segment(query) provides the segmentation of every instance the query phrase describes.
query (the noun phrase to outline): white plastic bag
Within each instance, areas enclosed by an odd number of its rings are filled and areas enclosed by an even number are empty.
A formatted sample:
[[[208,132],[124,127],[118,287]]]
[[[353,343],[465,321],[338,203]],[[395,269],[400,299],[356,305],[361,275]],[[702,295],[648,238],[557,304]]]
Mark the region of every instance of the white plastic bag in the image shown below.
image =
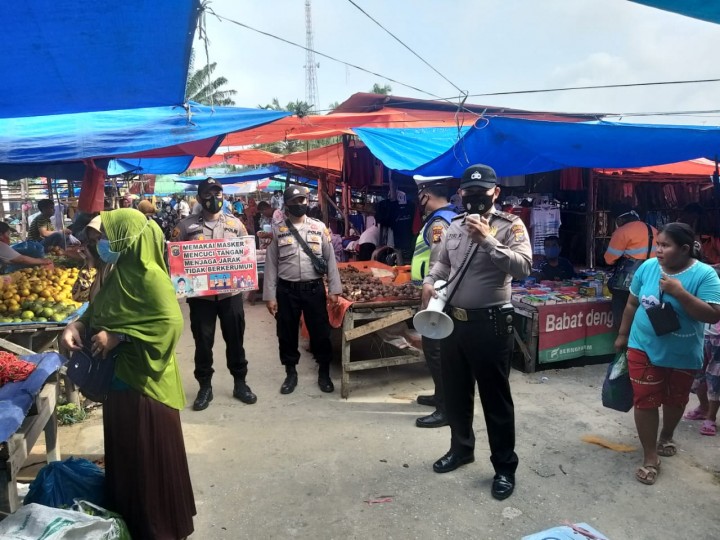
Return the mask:
[[[82,511],[59,509],[49,507],[34,503],[24,506],[0,522],[0,538],[11,540],[131,540],[124,523],[119,519],[86,514],[85,501],[79,501],[75,507],[82,508]],[[95,512],[105,515],[110,514],[105,510],[98,507],[92,506]]]

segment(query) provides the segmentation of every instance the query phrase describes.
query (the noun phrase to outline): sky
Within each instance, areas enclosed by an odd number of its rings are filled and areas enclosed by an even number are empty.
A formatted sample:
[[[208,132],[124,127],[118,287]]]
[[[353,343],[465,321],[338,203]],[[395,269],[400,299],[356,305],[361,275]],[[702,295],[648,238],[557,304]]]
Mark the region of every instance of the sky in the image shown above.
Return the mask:
[[[575,86],[720,78],[720,70],[713,68],[715,56],[720,49],[720,26],[620,0],[357,0],[354,1],[461,89],[473,94]],[[206,19],[210,62],[217,62],[216,75],[224,76],[238,93],[234,98],[238,106],[257,107],[278,98],[281,104],[305,99],[305,51],[207,14]],[[346,0],[312,0],[314,49],[442,97],[458,96],[458,90],[429,68]],[[509,96],[469,97],[467,103],[551,111],[622,114],[720,109],[720,82],[674,86],[575,91]],[[219,15],[305,45],[305,0],[211,0],[210,7]],[[318,56],[318,109],[322,111],[356,93],[370,91],[374,83],[391,84],[393,96],[425,98],[430,96]],[[672,116],[671,123],[720,125],[720,114]],[[196,68],[205,64],[205,45],[196,39]],[[656,117],[631,117],[632,122],[658,121]]]

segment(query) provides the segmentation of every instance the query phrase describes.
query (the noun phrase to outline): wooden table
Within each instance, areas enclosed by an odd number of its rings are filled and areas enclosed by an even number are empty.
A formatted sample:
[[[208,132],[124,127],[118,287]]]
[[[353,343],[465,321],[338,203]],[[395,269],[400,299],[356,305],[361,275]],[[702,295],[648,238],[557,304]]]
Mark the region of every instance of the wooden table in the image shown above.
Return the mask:
[[[58,380],[57,375],[53,375],[47,380],[35,399],[34,403],[21,426],[7,441],[0,443],[0,513],[13,513],[20,507],[20,501],[17,490],[17,475],[27,459],[41,432],[45,432],[46,458],[47,463],[61,460],[58,442],[58,427],[56,409],[58,386]],[[19,348],[13,344],[8,344],[5,339],[0,339],[0,348],[8,350],[17,354],[33,354],[33,351]]]
[[[344,315],[342,327],[342,347],[341,358],[342,368],[341,397],[348,398],[350,391],[350,374],[357,371],[392,366],[424,362],[424,357],[420,354],[407,354],[389,357],[384,357],[365,360],[351,361],[351,345],[354,340],[412,318],[419,309],[419,299],[414,300],[402,300],[356,303],[349,307]],[[356,327],[356,322],[371,320],[372,322]]]

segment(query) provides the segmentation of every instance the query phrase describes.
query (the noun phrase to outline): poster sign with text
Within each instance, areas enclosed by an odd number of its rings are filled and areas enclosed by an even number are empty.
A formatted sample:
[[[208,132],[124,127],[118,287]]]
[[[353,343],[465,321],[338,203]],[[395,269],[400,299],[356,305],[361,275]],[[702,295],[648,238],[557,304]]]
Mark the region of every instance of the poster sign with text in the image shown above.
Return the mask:
[[[614,354],[614,343],[616,335],[613,329],[613,316],[610,302],[593,302],[589,303],[566,304],[538,307],[539,317],[539,330],[538,363],[545,363],[556,362],[578,358],[584,356],[597,356]]]
[[[258,287],[258,280],[255,244],[255,239],[252,235],[231,239],[215,239],[168,243],[168,258],[170,275],[178,298],[204,296],[254,290]]]

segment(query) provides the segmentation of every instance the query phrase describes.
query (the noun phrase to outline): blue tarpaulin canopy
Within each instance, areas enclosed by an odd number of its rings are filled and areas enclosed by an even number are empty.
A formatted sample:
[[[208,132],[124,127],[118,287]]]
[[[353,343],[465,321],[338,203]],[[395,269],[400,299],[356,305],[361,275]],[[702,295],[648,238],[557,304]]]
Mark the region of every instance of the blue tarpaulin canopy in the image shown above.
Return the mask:
[[[676,13],[690,17],[716,23],[720,23],[720,2],[716,1],[700,0],[633,0],[631,1],[659,9]]]
[[[94,0],[90,2],[70,2],[66,0],[23,0],[0,2],[0,19],[4,25],[0,37],[0,73],[4,74],[0,96],[0,118],[35,116],[93,111],[155,107],[182,103],[193,37],[201,3],[197,0]]]
[[[113,176],[129,173],[136,174],[179,174],[185,172],[191,163],[193,156],[178,156],[180,157],[158,158],[112,159],[107,166],[107,176]]]
[[[210,107],[191,103],[188,111],[182,106],[80,113],[8,119],[0,119],[0,164],[23,164],[44,162],[81,160],[87,158],[125,156],[151,151],[148,157],[169,157],[185,155],[211,155],[220,143],[225,134],[266,124],[289,115],[289,112],[231,107]]]
[[[502,176],[528,174],[570,167],[597,168],[629,168],[671,163],[720,154],[720,127],[625,124],[608,122],[567,123],[496,117],[491,117],[479,122],[459,138],[457,128],[428,128],[406,129],[357,128],[353,130],[368,147],[375,157],[389,168],[405,174],[448,175],[459,177],[467,166],[476,163],[489,164]],[[445,130],[448,137],[455,137],[455,144],[443,151],[437,142],[440,137],[439,130]],[[436,155],[419,163],[433,153]]]
[[[249,181],[259,180],[270,177],[284,171],[280,168],[275,166],[271,166],[267,167],[254,169],[231,175],[213,176],[213,178],[217,180],[222,184],[234,184]],[[196,185],[205,180],[208,176],[192,176],[190,177],[179,177],[178,181],[189,184]]]

